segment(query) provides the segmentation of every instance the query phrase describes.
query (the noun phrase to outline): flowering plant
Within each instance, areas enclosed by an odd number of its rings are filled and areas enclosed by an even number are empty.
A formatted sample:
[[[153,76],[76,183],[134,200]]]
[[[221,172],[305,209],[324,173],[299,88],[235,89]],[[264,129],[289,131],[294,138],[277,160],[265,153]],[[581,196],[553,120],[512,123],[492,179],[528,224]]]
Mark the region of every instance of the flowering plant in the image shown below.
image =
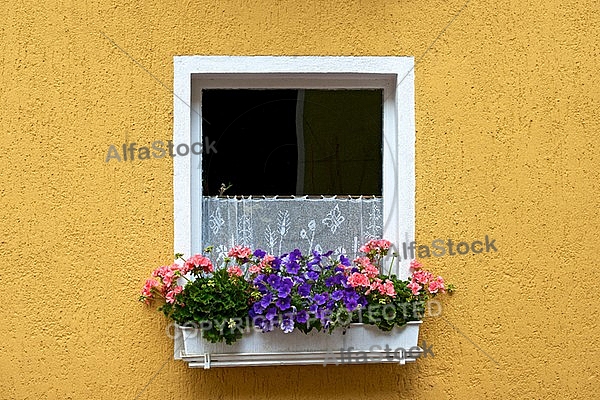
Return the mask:
[[[396,326],[403,326],[409,321],[421,320],[424,316],[426,302],[441,293],[452,292],[455,287],[451,284],[445,285],[444,280],[440,275],[436,277],[430,272],[426,271],[418,260],[413,260],[410,265],[411,278],[407,280],[400,279],[395,275],[390,274],[393,258],[386,276],[382,270],[382,259],[388,253],[391,243],[385,240],[371,240],[359,250],[367,255],[354,260],[355,266],[349,280],[352,286],[365,295],[369,306],[366,311],[359,316],[362,321],[376,326],[383,331],[390,331]]]
[[[342,255],[337,260],[331,257],[332,251],[322,255],[315,251],[308,257],[304,256],[296,249],[290,253],[273,259],[264,268],[260,268],[262,262],[258,263],[259,268],[253,268],[250,278],[258,293],[249,314],[255,325],[265,333],[277,327],[287,333],[296,328],[305,333],[315,328],[319,330],[326,329],[330,331],[336,327],[334,318],[342,309],[355,310],[360,304],[366,305],[365,299],[360,297],[347,283],[345,267],[350,265],[350,261]],[[258,257],[262,256],[264,252],[258,252]]]
[[[280,256],[269,255],[261,249],[253,250],[238,245],[230,250],[221,268],[215,269],[209,257],[197,254],[186,260],[179,254],[175,256],[184,263],[156,268],[144,286],[140,300],[148,303],[159,296],[165,299],[159,310],[179,324],[192,323],[202,328],[204,338],[212,342],[223,341],[229,344],[242,337],[243,331],[253,326],[265,332],[278,328],[287,333],[297,329],[305,333],[313,330],[331,332],[338,328],[346,328],[351,322],[361,322],[374,325],[385,332],[414,320],[422,320],[426,301],[440,293],[453,290],[453,286],[445,284],[443,278],[425,270],[416,259],[411,264],[411,279],[403,280],[392,274],[393,256],[386,275],[382,261],[392,245],[388,240],[371,240],[360,248],[361,256],[351,260],[342,254],[334,257],[332,251],[322,254],[316,251],[304,256],[298,249]],[[182,287],[178,281],[186,282]]]
[[[213,343],[225,341],[228,345],[241,338],[247,319],[251,289],[248,281],[244,279],[241,268],[245,262],[244,258],[234,257],[235,263],[231,266],[227,265],[233,260],[226,258],[223,267],[215,269],[211,260],[206,256],[197,254],[186,260],[182,258],[182,254],[176,254],[176,259],[180,259],[183,263],[160,267],[153,272],[151,278],[147,279],[141,293],[140,300],[148,304],[156,298],[163,298],[165,303],[158,308],[167,316],[178,324],[188,324],[202,328],[204,338]],[[235,248],[230,251],[230,255],[239,255]],[[212,248],[208,247],[205,251],[210,254]],[[183,281],[185,285],[179,285],[178,281]]]

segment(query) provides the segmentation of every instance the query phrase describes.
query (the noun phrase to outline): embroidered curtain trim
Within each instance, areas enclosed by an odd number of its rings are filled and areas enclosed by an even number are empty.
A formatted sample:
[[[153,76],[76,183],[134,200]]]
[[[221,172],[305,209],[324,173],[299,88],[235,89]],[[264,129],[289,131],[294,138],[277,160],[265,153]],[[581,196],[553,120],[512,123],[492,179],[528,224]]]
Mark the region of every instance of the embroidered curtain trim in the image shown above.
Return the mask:
[[[244,245],[254,249],[260,248],[271,254],[278,255],[289,252],[297,248],[304,254],[312,250],[322,252],[330,250],[353,257],[357,256],[358,248],[371,238],[381,238],[383,227],[382,207],[383,201],[381,197],[339,198],[335,197],[311,198],[306,197],[294,198],[239,198],[203,197],[202,209],[204,222],[202,229],[203,247],[213,245],[220,260],[232,245]]]

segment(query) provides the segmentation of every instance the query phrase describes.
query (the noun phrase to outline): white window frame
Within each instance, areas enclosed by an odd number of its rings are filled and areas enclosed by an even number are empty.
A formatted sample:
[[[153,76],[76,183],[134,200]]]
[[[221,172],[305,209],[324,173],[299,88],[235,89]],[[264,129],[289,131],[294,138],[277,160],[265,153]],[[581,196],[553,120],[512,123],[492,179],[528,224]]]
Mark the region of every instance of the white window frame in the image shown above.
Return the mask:
[[[404,57],[235,56],[175,56],[174,61],[174,145],[201,142],[202,89],[228,88],[233,89],[271,88],[286,89],[383,89],[383,185],[382,189],[384,226],[383,237],[393,242],[395,246],[413,240],[415,229],[415,156],[414,57]],[[202,187],[201,154],[197,155],[191,153],[187,156],[176,155],[173,159],[174,167],[174,250],[188,256],[201,252],[203,246],[209,245],[202,243]],[[410,260],[405,260],[399,256],[393,269],[402,277],[408,277]]]

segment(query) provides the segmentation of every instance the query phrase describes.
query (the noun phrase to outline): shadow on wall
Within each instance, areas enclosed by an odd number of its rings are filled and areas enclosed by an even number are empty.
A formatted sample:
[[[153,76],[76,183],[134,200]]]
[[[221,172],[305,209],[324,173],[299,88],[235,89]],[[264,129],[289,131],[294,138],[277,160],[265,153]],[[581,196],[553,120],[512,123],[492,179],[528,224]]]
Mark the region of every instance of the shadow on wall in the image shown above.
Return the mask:
[[[388,398],[398,390],[407,393],[413,392],[419,376],[418,362],[414,364],[402,365],[389,364],[371,365],[310,366],[255,367],[251,368],[231,368],[188,371],[195,378],[190,380],[194,386],[191,391],[197,393],[203,392],[209,398],[237,398],[242,399],[263,398],[273,396],[279,399],[323,399]],[[395,375],[395,380],[389,378]]]

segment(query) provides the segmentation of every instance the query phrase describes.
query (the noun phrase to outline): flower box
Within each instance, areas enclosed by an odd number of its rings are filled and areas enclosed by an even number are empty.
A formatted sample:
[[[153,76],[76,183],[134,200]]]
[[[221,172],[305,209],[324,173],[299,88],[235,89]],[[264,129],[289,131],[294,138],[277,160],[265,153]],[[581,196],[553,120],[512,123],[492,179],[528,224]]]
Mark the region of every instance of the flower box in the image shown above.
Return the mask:
[[[174,358],[187,362],[191,368],[284,365],[394,363],[402,364],[415,361],[423,351],[418,345],[418,335],[427,300],[446,290],[443,278],[425,270],[417,260],[411,262],[412,277],[406,281],[390,273],[394,257],[384,270],[383,261],[391,245],[389,241],[372,239],[359,249],[365,255],[351,260],[341,254],[312,252],[305,256],[297,249],[279,256],[268,255],[264,250],[235,246],[229,251],[222,267],[216,269],[208,257],[198,253],[186,260],[179,254],[175,256],[184,263],[161,266],[154,271],[144,286],[140,300],[150,303],[155,298],[165,299],[159,309],[176,323]],[[213,251],[210,246],[205,253]]]
[[[241,339],[230,345],[223,343],[210,343],[202,338],[202,330],[188,327],[176,326],[176,358],[187,362],[190,368],[202,368],[248,366],[299,365],[328,365],[378,363],[392,363],[403,364],[416,361],[422,351],[418,346],[418,337],[421,321],[412,321],[401,327],[394,327],[390,332],[385,332],[372,325],[353,323],[345,330],[336,330],[330,334],[312,331],[307,334],[295,330],[287,334],[279,330],[266,333],[250,328]]]

